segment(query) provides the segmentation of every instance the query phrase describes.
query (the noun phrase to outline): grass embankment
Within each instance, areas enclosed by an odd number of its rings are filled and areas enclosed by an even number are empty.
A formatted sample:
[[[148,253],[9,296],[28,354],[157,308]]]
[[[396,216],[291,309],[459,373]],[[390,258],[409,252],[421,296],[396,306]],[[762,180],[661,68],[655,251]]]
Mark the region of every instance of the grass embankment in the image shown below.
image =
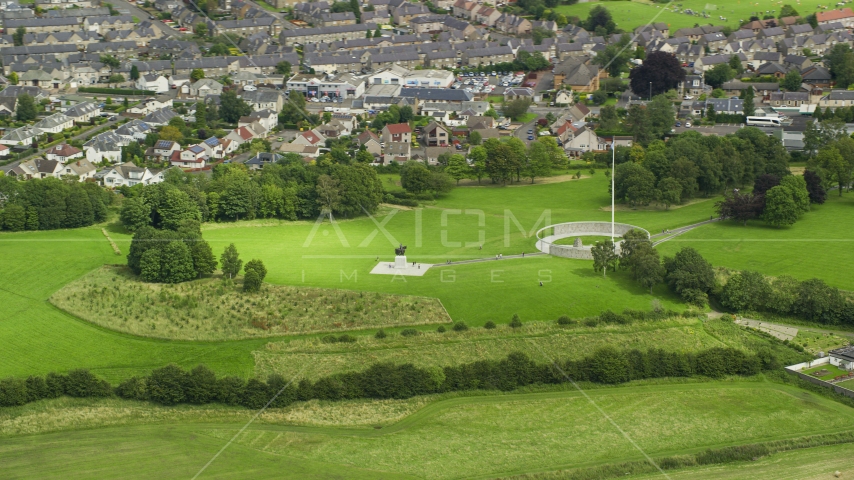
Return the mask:
[[[329,289],[275,285],[265,285],[260,293],[244,294],[237,285],[225,285],[220,278],[210,278],[174,285],[141,282],[125,267],[104,266],[61,288],[50,298],[53,304],[79,317],[107,328],[136,335],[185,340],[226,340],[382,327],[450,322],[449,318],[438,299]]]
[[[375,479],[407,475],[423,478],[451,478],[506,475],[580,467],[643,459],[636,449],[579,392],[571,391],[450,398],[429,404],[388,427],[312,427],[283,425],[299,415],[280,411],[250,426],[206,473],[227,478],[251,475],[256,478],[277,475],[299,479],[311,474],[321,475],[353,467],[348,479],[365,473],[357,468],[371,468]],[[648,454],[658,457],[700,452],[711,448],[846,431],[854,420],[854,409],[795,389],[754,379],[722,382],[641,385],[587,390],[588,395]],[[201,407],[174,408],[159,425],[137,426],[130,422],[121,428],[70,431],[53,434],[6,437],[0,446],[6,472],[13,476],[84,478],[125,467],[125,476],[170,477],[193,475],[242,425],[242,418],[226,421],[233,412],[207,412]],[[365,402],[343,402],[337,412],[318,405],[318,413],[300,413],[322,421],[323,415],[358,415]],[[33,416],[49,414],[38,403],[31,406]],[[409,412],[413,407],[394,403]],[[110,455],[101,453],[108,444]],[[145,460],[156,456],[158,463]]]
[[[766,347],[775,352],[783,363],[801,361],[798,353],[776,341],[756,334],[726,321],[675,318],[663,321],[642,322],[630,325],[601,325],[594,327],[579,325],[565,327],[543,322],[527,324],[515,331],[503,325],[493,330],[478,328],[463,332],[448,331],[444,333],[423,330],[420,335],[408,338],[394,333],[384,339],[362,336],[354,343],[324,344],[318,338],[269,343],[262,349],[253,352],[257,375],[263,378],[276,372],[289,379],[298,374],[302,377],[314,379],[331,374],[363,370],[377,362],[410,363],[420,367],[446,367],[483,360],[496,360],[506,357],[508,352],[518,351],[526,354],[537,363],[547,363],[553,359],[566,360],[577,360],[589,355],[598,348],[617,345],[625,349],[636,349],[644,351],[655,348],[676,352],[696,352],[715,347],[725,346],[753,352]]]

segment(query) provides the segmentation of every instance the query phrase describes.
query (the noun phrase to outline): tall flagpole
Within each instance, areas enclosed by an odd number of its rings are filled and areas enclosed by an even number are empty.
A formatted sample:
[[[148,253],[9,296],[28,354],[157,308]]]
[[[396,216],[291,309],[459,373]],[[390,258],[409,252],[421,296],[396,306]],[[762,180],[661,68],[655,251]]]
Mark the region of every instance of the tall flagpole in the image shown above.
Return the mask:
[[[612,164],[611,181],[612,199],[611,232],[612,242],[614,242],[615,228],[615,163],[615,137],[612,141]]]

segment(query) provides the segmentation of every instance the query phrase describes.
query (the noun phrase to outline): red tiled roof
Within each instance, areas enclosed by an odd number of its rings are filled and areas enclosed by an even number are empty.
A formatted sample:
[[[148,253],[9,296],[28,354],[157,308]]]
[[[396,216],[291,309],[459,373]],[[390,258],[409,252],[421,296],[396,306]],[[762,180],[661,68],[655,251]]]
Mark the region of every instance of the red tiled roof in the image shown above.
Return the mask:
[[[176,151],[173,151],[170,157],[170,161],[180,161],[180,151],[178,150],[174,150]]]
[[[235,130],[237,131],[238,135],[244,140],[248,140],[252,138],[253,134],[245,127],[239,127],[239,128]]]
[[[68,144],[60,144],[52,147],[45,152],[47,154],[51,154],[66,157],[80,153],[82,151]]]
[[[839,20],[845,18],[854,17],[854,12],[849,7],[844,9],[827,11],[823,12],[816,12],[816,19],[818,23],[829,21]]]
[[[313,131],[309,130],[301,134],[301,136],[307,140],[313,145],[319,142],[320,142],[320,137],[317,136]]]
[[[407,123],[403,123],[397,124],[386,125],[385,129],[387,129],[389,133],[394,134],[411,133],[411,129]]]

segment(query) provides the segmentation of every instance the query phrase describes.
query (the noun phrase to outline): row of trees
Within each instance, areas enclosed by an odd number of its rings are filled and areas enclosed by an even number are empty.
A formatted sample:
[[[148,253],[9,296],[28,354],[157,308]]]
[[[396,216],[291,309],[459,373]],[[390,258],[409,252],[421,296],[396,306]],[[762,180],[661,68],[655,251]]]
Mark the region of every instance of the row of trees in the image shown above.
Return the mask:
[[[333,163],[328,159],[316,165],[306,165],[298,155],[287,154],[279,163],[266,166],[259,175],[250,175],[245,166],[237,164],[222,164],[215,167],[211,178],[170,170],[162,184],[125,188],[121,191],[128,197],[122,205],[121,218],[123,224],[132,231],[145,225],[172,228],[186,218],[204,222],[276,217],[285,219],[316,218],[321,212],[355,216],[365,211],[374,212],[383,198],[383,188],[375,169],[364,163],[347,164]]]
[[[846,294],[817,278],[801,281],[789,276],[782,276],[770,279],[760,273],[752,271],[741,271],[731,275],[721,289],[719,297],[722,305],[735,312],[769,312],[782,315],[790,315],[824,324],[837,325],[854,325],[854,304]]]
[[[780,362],[768,349],[753,354],[730,348],[714,348],[699,352],[668,352],[658,349],[643,351],[605,347],[585,358],[538,365],[524,353],[514,352],[500,360],[485,360],[456,366],[419,368],[411,364],[378,363],[363,371],[332,375],[312,381],[305,379],[293,384],[277,374],[270,376],[266,382],[256,379],[245,380],[233,376],[218,378],[213,371],[201,365],[189,371],[173,365],[153,370],[149,376],[128,378],[112,391],[107,383],[84,370],[73,372],[66,376],[50,374],[45,378],[11,379],[0,380],[0,406],[14,406],[41,399],[65,395],[83,397],[102,397],[114,394],[122,398],[150,401],[165,405],[219,403],[257,409],[269,404],[274,408],[285,407],[297,401],[317,400],[340,400],[361,398],[380,399],[402,399],[434,393],[482,389],[508,391],[532,384],[561,384],[570,380],[612,384],[648,378],[704,376],[718,378],[728,375],[753,375],[765,370],[779,368]]]
[[[49,230],[63,228],[78,228],[105,221],[108,214],[107,206],[114,201],[115,195],[94,183],[77,181],[77,177],[65,179],[50,178],[30,180],[26,182],[19,182],[13,177],[0,176],[0,225],[2,229],[10,231],[33,230]]]
[[[646,148],[636,144],[631,147],[618,147],[614,153],[617,164],[614,181],[616,199],[634,205],[647,205],[655,201],[668,207],[699,195],[708,196],[727,190],[752,185],[756,178],[768,174],[781,178],[789,174],[788,167],[789,155],[778,139],[766,136],[756,128],[743,128],[733,135],[721,136],[703,136],[695,132],[686,132],[666,142],[658,141],[651,142]],[[599,154],[587,154],[589,160],[602,164],[611,164],[610,152]]]

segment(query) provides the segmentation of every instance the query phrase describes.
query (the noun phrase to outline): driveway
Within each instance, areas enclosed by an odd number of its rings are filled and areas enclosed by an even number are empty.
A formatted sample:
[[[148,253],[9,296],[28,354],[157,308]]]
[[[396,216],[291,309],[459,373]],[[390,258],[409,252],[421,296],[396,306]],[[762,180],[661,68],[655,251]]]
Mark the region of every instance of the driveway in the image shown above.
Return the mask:
[[[537,115],[537,117],[533,120],[524,124],[523,124],[514,131],[513,135],[520,139],[527,145],[532,141],[527,139],[529,135],[528,130],[534,130],[534,137],[536,140],[536,128],[535,128],[537,120],[544,117],[543,115]]]

